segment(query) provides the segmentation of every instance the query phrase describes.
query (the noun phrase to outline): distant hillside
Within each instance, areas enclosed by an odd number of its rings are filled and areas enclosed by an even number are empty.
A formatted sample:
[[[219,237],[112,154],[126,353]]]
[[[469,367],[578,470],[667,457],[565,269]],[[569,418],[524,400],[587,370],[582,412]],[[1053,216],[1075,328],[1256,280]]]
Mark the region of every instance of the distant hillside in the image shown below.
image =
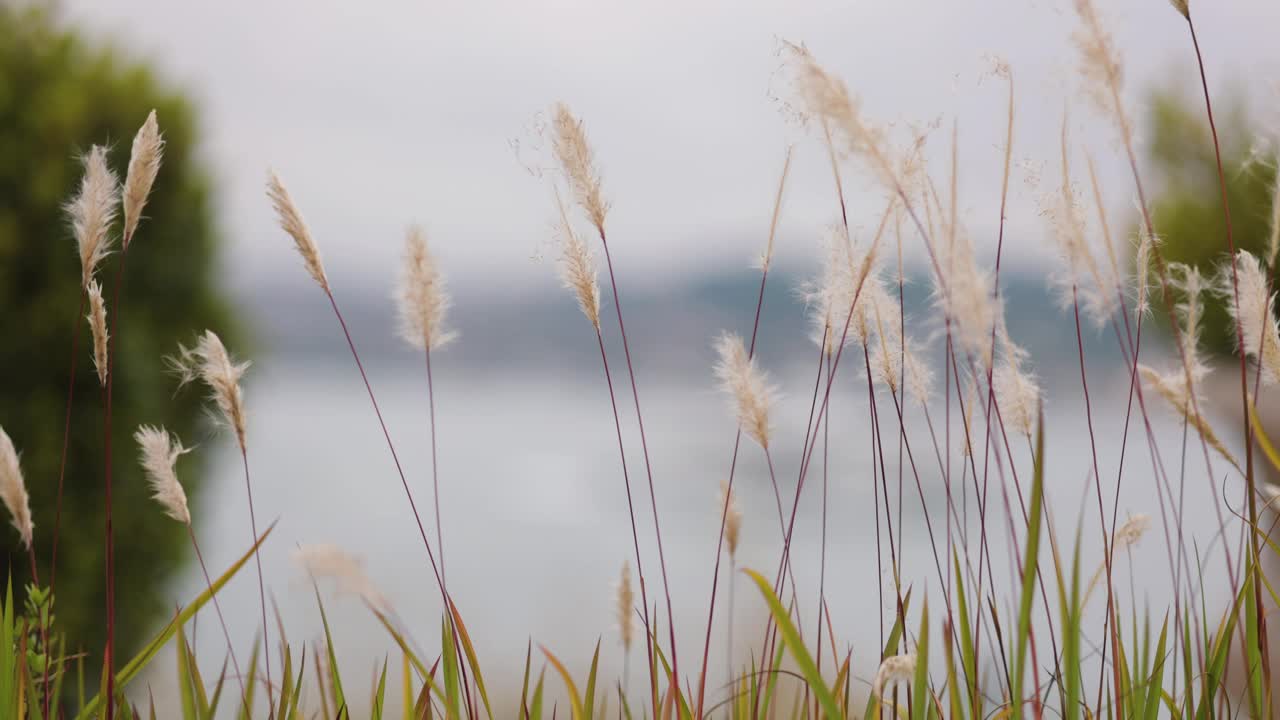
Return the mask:
[[[598,362],[593,333],[567,291],[532,292],[498,300],[469,286],[457,290],[450,320],[460,332],[460,340],[439,355],[441,366],[455,365],[472,370],[502,370],[516,366],[559,366],[594,371]],[[622,287],[624,313],[636,360],[649,372],[705,375],[712,360],[711,339],[723,329],[749,334],[759,287],[759,273],[745,272],[700,275],[695,281],[662,290]],[[255,322],[260,351],[288,358],[289,362],[349,363],[348,353],[326,303],[314,286],[298,281],[254,286],[240,296],[241,304]],[[1006,273],[1001,280],[1007,318],[1013,337],[1031,351],[1037,373],[1049,377],[1076,370],[1077,356],[1073,317],[1059,308],[1039,275]],[[765,366],[778,367],[791,362],[812,362],[813,353],[806,310],[796,291],[804,277],[775,271],[768,280],[758,351]],[[340,296],[345,315],[368,364],[384,366],[418,364],[421,358],[397,338],[394,304],[385,286],[349,289]],[[929,303],[930,286],[922,276],[911,277],[906,288],[908,330],[937,357],[943,329],[940,318]],[[1119,356],[1112,330],[1085,326],[1085,352],[1090,364],[1114,363]],[[606,340],[617,341],[612,298],[605,294]]]

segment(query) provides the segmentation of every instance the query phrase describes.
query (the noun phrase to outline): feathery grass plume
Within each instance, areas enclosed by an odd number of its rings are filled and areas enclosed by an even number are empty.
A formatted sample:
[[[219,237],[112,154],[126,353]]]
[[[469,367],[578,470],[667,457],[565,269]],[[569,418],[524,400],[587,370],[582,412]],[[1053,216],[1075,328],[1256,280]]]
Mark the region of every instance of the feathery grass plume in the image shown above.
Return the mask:
[[[574,292],[581,310],[599,333],[601,328],[600,319],[600,291],[594,257],[579,234],[575,232],[569,219],[558,190],[555,195],[559,214],[557,233],[561,251],[558,269],[563,287]]]
[[[1084,83],[1083,88],[1086,94],[1102,113],[1113,119],[1127,143],[1132,136],[1130,121],[1119,100],[1123,82],[1123,68],[1112,38],[1103,23],[1092,0],[1073,0],[1073,6],[1081,25],[1072,35],[1072,40],[1075,44],[1080,57],[1080,70]]]
[[[1263,381],[1267,386],[1280,382],[1280,333],[1275,314],[1275,296],[1270,294],[1265,270],[1257,258],[1246,250],[1240,250],[1236,257],[1236,271],[1239,293],[1235,294],[1230,267],[1225,267],[1218,273],[1216,292],[1226,299],[1232,316],[1236,321],[1244,353],[1257,361],[1261,367]]]
[[[603,234],[605,218],[609,209],[609,203],[603,199],[600,175],[595,163],[593,151],[587,140],[582,121],[574,116],[566,104],[557,103],[553,111],[553,151],[577,200],[598,232]]]
[[[243,451],[246,446],[246,417],[240,380],[251,363],[247,362],[238,363],[233,361],[219,337],[212,330],[206,330],[192,347],[179,346],[179,354],[168,359],[169,365],[179,378],[181,386],[198,378],[208,386],[211,398],[222,413],[224,423],[235,431],[239,445]]]
[[[1145,512],[1131,516],[1114,531],[1112,539],[1112,555],[1136,545],[1141,538],[1150,527],[1150,518]],[[1102,579],[1106,570],[1106,564],[1105,559],[1096,569],[1087,587],[1082,606],[1087,604],[1089,598]]]
[[[93,359],[95,368],[102,386],[106,386],[108,367],[108,334],[105,303],[102,293],[101,284],[95,279],[91,279],[87,287],[90,311],[86,318],[89,324],[93,341]]]
[[[1183,325],[1181,336],[1182,348],[1193,383],[1198,384],[1200,380],[1208,371],[1199,356],[1198,346],[1204,310],[1202,295],[1205,290],[1204,280],[1198,268],[1180,263],[1170,263],[1168,267],[1171,286],[1183,296],[1175,305],[1175,310]]]
[[[1199,400],[1194,407],[1191,398],[1191,392],[1187,386],[1185,372],[1180,368],[1163,375],[1147,365],[1139,364],[1137,369],[1147,387],[1154,390],[1162,397],[1203,437],[1207,444],[1215,450],[1238,470],[1240,466],[1230,452],[1218,437],[1209,424],[1194,408],[1199,405]]]
[[[186,494],[176,476],[175,465],[178,458],[190,450],[181,444],[177,436],[160,427],[141,425],[133,435],[140,449],[140,461],[151,489],[153,498],[162,506],[170,517],[185,524],[191,523]]]
[[[357,595],[373,610],[387,616],[391,614],[390,604],[367,575],[361,562],[334,544],[311,544],[299,546],[293,553],[293,558],[308,574],[313,580],[322,578],[333,580],[338,593]]]
[[[739,542],[743,516],[737,502],[737,495],[732,492],[727,481],[722,481],[720,487],[720,500],[717,508],[723,512],[724,522],[724,537],[728,553],[731,559],[735,558]]]
[[[1189,0],[1169,0],[1172,7],[1185,18],[1189,20]]]
[[[1273,196],[1271,204],[1271,215],[1267,245],[1266,266],[1274,267],[1280,248],[1280,172],[1277,172],[1273,189]]]
[[[808,48],[782,40],[781,49],[791,74],[791,82],[800,99],[800,105],[807,116],[819,119],[824,128],[833,128],[843,136],[845,150],[848,154],[864,158],[886,186],[897,191],[904,191],[903,184],[889,156],[888,142],[883,130],[868,123],[862,116],[857,98],[852,95],[843,81],[830,74],[818,64]]]
[[[134,138],[122,198],[124,228],[122,244],[126,250],[141,218],[141,214],[158,172],[162,159],[164,144],[157,122],[155,110],[152,110]]]
[[[1164,375],[1145,365],[1138,364],[1138,372],[1148,386],[1159,394],[1172,406],[1197,430],[1207,443],[1239,470],[1239,465],[1202,415],[1195,410],[1202,405],[1197,388],[1209,371],[1198,354],[1200,326],[1204,311],[1201,297],[1204,290],[1203,280],[1197,268],[1178,263],[1169,263],[1169,284],[1181,297],[1175,305],[1175,311],[1182,324],[1181,351],[1185,364]]]
[[[907,653],[886,658],[879,667],[872,683],[872,695],[883,702],[885,689],[894,684],[900,682],[910,683],[914,675],[916,663],[916,657],[914,653]]]
[[[1045,213],[1048,217],[1063,265],[1063,270],[1050,276],[1062,291],[1059,300],[1064,309],[1072,307],[1077,297],[1081,300],[1086,314],[1100,328],[1112,317],[1118,300],[1116,290],[1120,286],[1118,277],[1108,273],[1106,267],[1098,261],[1088,241],[1087,226],[1078,196],[1071,179],[1067,120],[1064,116],[1060,137],[1061,182],[1058,193],[1047,204]],[[1115,270],[1114,263],[1109,269]]]
[[[29,549],[32,545],[33,524],[29,507],[29,500],[20,466],[18,454],[8,434],[0,427],[0,499],[11,515],[14,527],[19,531],[24,547]]]
[[[398,302],[401,335],[410,344],[420,348],[435,349],[444,345],[456,338],[456,332],[445,329],[445,315],[452,303],[445,282],[434,257],[428,249],[425,233],[421,227],[414,225],[409,228],[406,235],[403,271],[399,285]]]
[[[768,450],[770,432],[769,415],[770,407],[776,391],[768,382],[767,373],[760,370],[749,356],[741,337],[736,334],[724,333],[716,340],[715,345],[719,358],[714,369],[715,376],[720,380],[722,389],[729,395],[741,428],[764,448]]]
[[[279,226],[294,240],[297,251],[302,257],[309,273],[325,292],[329,293],[330,289],[319,250],[309,231],[301,214],[283,183],[274,171],[268,171],[267,194],[278,217]]]
[[[771,217],[770,228],[765,249],[757,260],[756,267],[766,273],[770,266],[774,252],[776,233],[780,217],[789,170],[793,154],[793,146],[788,146],[785,156],[784,165],[777,190],[773,212]]]
[[[978,265],[974,246],[967,232],[950,218],[943,225],[945,242],[935,243],[937,265],[931,279],[933,283],[932,297],[934,305],[953,321],[953,333],[963,349],[982,361],[984,367],[990,367],[992,360],[991,332],[993,328],[1003,324],[1003,310],[1001,301],[993,290],[992,277]],[[936,193],[930,184],[931,192],[935,197],[934,203],[925,202],[930,237],[938,237],[934,229],[932,208],[937,205]]]
[[[1008,338],[1007,332],[1001,332],[1003,353],[1001,361],[994,370],[992,381],[996,398],[1003,420],[1014,430],[1030,439],[1033,434],[1041,393],[1035,377],[1023,368],[1027,353]]]
[[[1153,251],[1160,243],[1160,238],[1149,233],[1144,224],[1139,224],[1137,248],[1135,258],[1135,283],[1136,305],[1135,315],[1140,316],[1150,311],[1150,288],[1149,277]]]
[[[873,329],[868,307],[871,302],[868,298],[878,290],[883,294],[883,288],[874,270],[876,246],[854,245],[845,238],[843,228],[833,226],[825,239],[821,276],[815,281],[807,282],[800,287],[799,295],[810,309],[811,338],[831,356],[838,350],[842,339],[846,345],[851,342],[869,345]],[[846,320],[849,333],[845,334]]]
[[[64,208],[70,218],[80,257],[82,272],[82,285],[87,289],[99,263],[110,251],[108,231],[115,218],[119,198],[117,177],[107,164],[105,147],[94,145],[83,158],[84,172],[78,192]]]
[[[634,615],[633,611],[634,595],[631,583],[631,573],[629,561],[624,561],[616,591],[617,611],[617,619],[620,637],[625,652],[629,652],[634,638]]]

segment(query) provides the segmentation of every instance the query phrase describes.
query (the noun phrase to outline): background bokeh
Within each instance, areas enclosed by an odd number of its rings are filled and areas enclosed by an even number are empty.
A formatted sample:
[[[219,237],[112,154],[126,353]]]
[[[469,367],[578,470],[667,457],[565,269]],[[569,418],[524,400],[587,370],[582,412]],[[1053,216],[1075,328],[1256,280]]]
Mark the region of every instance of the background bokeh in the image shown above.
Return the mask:
[[[1088,527],[1089,448],[1072,324],[1044,282],[1056,262],[1039,200],[1053,189],[1061,124],[1094,155],[1115,228],[1131,227],[1132,188],[1113,133],[1083,98],[1066,6],[1049,2],[750,3],[430,2],[64,2],[0,4],[0,374],[0,421],[22,448],[38,531],[50,529],[77,277],[73,243],[58,208],[77,183],[77,152],[105,142],[122,169],[132,132],[154,106],[170,144],[129,268],[119,381],[120,554],[123,634],[134,642],[203,585],[180,530],[146,501],[128,436],[136,422],[164,422],[199,448],[180,464],[210,570],[228,565],[250,542],[238,452],[197,415],[198,393],[176,394],[159,358],[207,326],[254,364],[245,380],[258,520],[280,518],[262,561],[292,640],[314,640],[320,629],[315,599],[288,558],[295,543],[334,542],[354,552],[428,647],[440,612],[415,526],[337,324],[274,221],[262,190],[268,167],[278,170],[307,216],[422,505],[430,499],[426,398],[421,356],[396,338],[392,294],[405,225],[422,221],[453,287],[459,341],[434,356],[449,580],[490,676],[517,683],[528,638],[552,645],[569,664],[582,667],[603,635],[606,672],[620,673],[610,588],[631,547],[607,402],[591,330],[554,277],[547,153],[537,131],[551,102],[564,99],[585,118],[603,170],[615,256],[646,415],[681,635],[700,639],[714,551],[717,488],[727,469],[734,427],[711,378],[711,337],[725,329],[749,332],[757,278],[749,266],[764,241],[785,147],[797,145],[762,324],[760,357],[784,392],[778,411],[780,477],[793,484],[815,355],[796,288],[817,272],[821,236],[838,212],[824,153],[780,112],[779,38],[804,42],[862,96],[870,116],[934,128],[926,155],[946,173],[953,118],[959,140],[960,213],[983,261],[994,262],[1006,86],[988,73],[992,54],[1012,65],[1017,89],[1015,168],[1001,277],[1013,337],[1028,348],[1046,389],[1054,512]],[[1184,24],[1161,0],[1108,7],[1155,192],[1156,219],[1172,258],[1212,264],[1222,257],[1216,187]],[[1212,88],[1221,98],[1237,233],[1247,247],[1265,234],[1274,172],[1266,147],[1276,110],[1274,33],[1280,8],[1264,0],[1217,3],[1198,19]],[[874,653],[878,594],[865,381],[854,367],[840,381],[831,424],[828,595],[839,638]],[[95,648],[100,597],[100,398],[81,353],[57,605],[71,639]],[[1118,459],[1129,378],[1109,330],[1085,332],[1102,467]],[[739,468],[746,523],[742,564],[776,563],[778,532],[763,459],[747,451]],[[333,601],[337,641],[352,672],[372,668],[392,647],[356,600]],[[908,235],[903,245],[911,333],[941,355],[922,247]],[[935,581],[918,497],[904,499],[905,564],[912,583]],[[256,580],[244,573],[223,599],[238,647],[246,649],[258,628]],[[846,182],[851,221],[860,237],[873,231],[886,196],[869,178],[851,170]],[[1155,513],[1147,452],[1129,447],[1120,511]],[[795,571],[803,589],[817,586],[818,494],[805,495]],[[1162,592],[1164,555],[1157,539],[1135,550],[1136,604]],[[942,516],[941,476],[933,461],[921,463],[922,492],[934,518]],[[196,630],[200,654],[217,667],[224,653],[208,618]],[[1204,503],[1220,487],[1188,476],[1183,502]],[[926,461],[933,455],[921,418],[908,415],[908,429]],[[1181,427],[1162,408],[1154,412],[1174,454]],[[742,600],[737,621],[745,633],[757,627],[762,608]],[[1212,544],[1213,520],[1192,513],[1192,528]],[[1221,351],[1226,331],[1218,325],[1205,338]],[[1156,342],[1143,355],[1159,366],[1166,351]],[[170,678],[149,678],[160,700]]]

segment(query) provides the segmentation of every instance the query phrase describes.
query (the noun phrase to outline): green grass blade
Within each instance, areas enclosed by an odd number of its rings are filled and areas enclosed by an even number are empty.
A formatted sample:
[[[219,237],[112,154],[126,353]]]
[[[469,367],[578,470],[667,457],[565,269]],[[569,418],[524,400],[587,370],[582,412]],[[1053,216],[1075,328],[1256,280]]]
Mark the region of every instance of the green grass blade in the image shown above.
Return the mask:
[[[385,696],[388,661],[384,658],[381,674],[373,695],[373,705],[370,716],[371,720],[381,720],[384,712],[384,700]]]
[[[1035,454],[1026,543],[1023,560],[1021,598],[1014,651],[1014,666],[1011,691],[1012,719],[1019,720],[1022,716],[1023,683],[1038,567],[1038,560],[1043,512],[1044,454],[1044,422],[1042,416],[1037,426]]]
[[[464,651],[468,665],[471,669],[473,677],[485,708],[486,714],[489,720],[493,720],[493,714],[477,655],[463,620],[455,604],[450,599],[450,608],[457,630],[458,638]]]
[[[177,628],[189,620],[220,590],[237,574],[254,555],[274,529],[274,521],[256,541],[253,546],[189,604],[130,660],[116,674],[116,687],[122,691],[151,661],[176,632]],[[98,714],[102,701],[102,692],[86,703],[82,703],[80,712],[76,716],[77,720],[86,720]],[[0,701],[3,701],[3,689],[0,687]]]
[[[793,659],[828,718],[837,719],[842,718],[843,714],[833,695],[824,682],[813,659],[805,647],[797,630],[788,613],[773,591],[769,582],[760,574],[750,570],[743,571],[754,581],[764,597],[774,618],[775,623],[785,644],[790,650]]]
[[[593,656],[584,695],[584,709],[587,720],[593,720],[594,713],[595,697],[598,664],[600,649],[600,642],[598,639]]]
[[[346,714],[348,705],[341,683],[341,674],[338,666],[337,655],[332,640],[331,630],[327,620],[327,616],[318,589],[313,582],[313,589],[317,602],[322,622],[328,663],[327,672],[328,680],[333,697],[335,714],[340,719]]]
[[[573,720],[582,720],[584,714],[582,698],[578,691],[570,673],[557,657],[546,648],[540,645],[540,649],[556,671],[560,674],[569,695]]]
[[[441,640],[442,644],[441,659],[443,666],[446,701],[445,708],[446,716],[451,720],[462,717],[459,684],[459,673],[456,648],[452,631],[452,626],[447,617],[441,617]]]
[[[912,720],[928,720],[931,708],[928,670],[929,648],[929,618],[927,598],[923,606],[921,623],[916,646],[916,660],[915,675],[913,679]]]

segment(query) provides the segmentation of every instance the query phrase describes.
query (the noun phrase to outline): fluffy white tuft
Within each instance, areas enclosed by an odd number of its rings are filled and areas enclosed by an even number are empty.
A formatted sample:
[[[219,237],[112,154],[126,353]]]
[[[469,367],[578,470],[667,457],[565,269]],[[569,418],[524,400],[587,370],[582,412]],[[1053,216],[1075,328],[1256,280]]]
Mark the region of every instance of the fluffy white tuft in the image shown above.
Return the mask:
[[[413,346],[435,350],[456,338],[457,333],[445,328],[445,316],[452,303],[445,282],[434,257],[428,247],[425,233],[420,226],[410,226],[406,236],[403,267],[398,290],[398,305],[401,336]]]
[[[10,513],[14,527],[18,530],[24,547],[31,548],[34,527],[29,506],[29,499],[21,469],[18,454],[8,434],[0,427],[0,499]]]
[[[168,359],[171,368],[178,376],[182,386],[199,378],[210,389],[210,396],[220,411],[225,425],[233,429],[242,450],[246,448],[246,417],[240,380],[250,363],[236,363],[231,357],[219,337],[212,330],[206,330],[192,347],[179,346],[179,354]]]
[[[82,284],[87,290],[99,264],[110,251],[108,232],[115,218],[119,198],[117,177],[107,164],[105,147],[94,145],[83,159],[84,173],[78,192],[65,208],[70,220],[80,256],[82,273]]]
[[[300,212],[283,183],[274,171],[269,171],[267,186],[267,194],[277,214],[279,225],[294,240],[296,249],[302,257],[309,273],[325,292],[329,293],[330,289],[319,250],[306,225]]]
[[[186,494],[176,476],[175,465],[178,457],[190,451],[181,444],[177,436],[171,434],[162,427],[142,425],[136,431],[134,437],[139,447],[141,463],[152,492],[152,496],[165,510],[170,517],[188,525],[191,521]]]
[[[741,337],[735,334],[725,333],[717,339],[715,345],[719,358],[714,370],[715,375],[720,381],[721,387],[729,396],[741,429],[767,450],[769,446],[770,432],[769,412],[776,391],[768,382],[767,374],[760,370],[749,356]]]
[[[134,138],[122,198],[124,225],[123,246],[126,250],[137,227],[160,166],[163,154],[164,142],[159,129],[155,111],[152,110]]]

